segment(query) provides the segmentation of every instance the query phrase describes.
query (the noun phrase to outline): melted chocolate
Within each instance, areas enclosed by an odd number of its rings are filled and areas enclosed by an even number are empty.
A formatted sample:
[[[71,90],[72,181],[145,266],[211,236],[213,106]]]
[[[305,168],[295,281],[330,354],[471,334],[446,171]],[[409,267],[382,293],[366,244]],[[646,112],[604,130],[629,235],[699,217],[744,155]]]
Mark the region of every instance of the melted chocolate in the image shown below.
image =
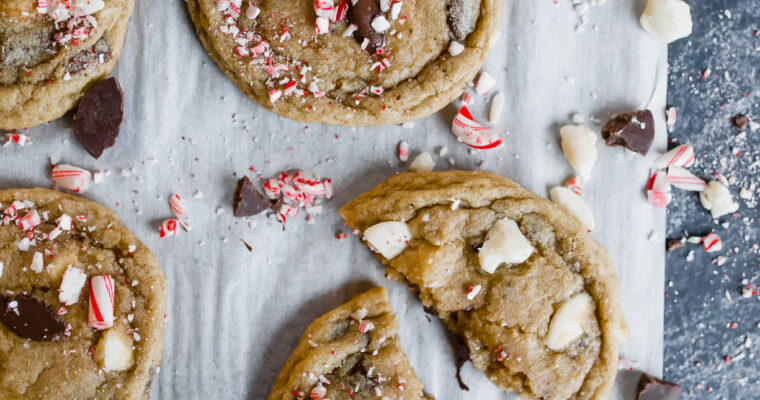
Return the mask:
[[[461,369],[468,360],[469,362],[469,350],[465,342],[461,338],[457,336],[455,340],[455,354],[457,365],[456,378],[461,390],[469,391],[469,387],[465,384],[461,377]]]
[[[47,341],[56,339],[64,333],[66,325],[57,315],[50,311],[45,303],[32,297],[20,295],[14,297],[0,296],[0,321],[20,337],[37,341]]]
[[[371,53],[375,53],[377,48],[381,48],[385,40],[385,35],[374,30],[372,26],[372,22],[376,16],[385,16],[385,14],[381,11],[377,0],[358,0],[355,5],[349,0],[348,19],[350,23],[355,24],[358,28],[353,35],[355,40],[361,45],[365,38],[370,39],[367,48]]]

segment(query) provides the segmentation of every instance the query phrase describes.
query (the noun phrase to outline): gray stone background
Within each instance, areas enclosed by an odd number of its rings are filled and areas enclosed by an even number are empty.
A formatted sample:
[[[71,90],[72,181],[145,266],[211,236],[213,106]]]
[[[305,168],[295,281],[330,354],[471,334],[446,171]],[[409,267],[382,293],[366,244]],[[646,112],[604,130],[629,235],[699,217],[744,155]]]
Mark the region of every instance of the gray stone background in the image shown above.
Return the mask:
[[[681,399],[759,399],[760,367],[756,350],[760,344],[760,300],[757,293],[760,282],[760,252],[758,248],[758,224],[760,213],[756,206],[758,191],[752,187],[760,178],[760,129],[746,129],[746,136],[731,125],[731,116],[742,113],[760,122],[760,32],[760,2],[756,0],[724,0],[690,1],[694,26],[693,35],[669,45],[669,69],[668,103],[677,108],[679,117],[670,137],[671,146],[685,142],[694,146],[699,161],[692,170],[704,179],[714,179],[715,174],[723,174],[729,181],[731,191],[741,206],[737,215],[724,217],[714,221],[701,206],[695,193],[674,189],[674,199],[668,208],[668,238],[680,238],[686,235],[704,235],[713,230],[723,239],[723,251],[707,254],[700,245],[693,244],[667,254],[665,297],[665,350],[664,377],[682,384],[685,389]],[[740,188],[752,189],[752,198],[739,200]],[[750,290],[748,298],[742,297],[742,287]]]

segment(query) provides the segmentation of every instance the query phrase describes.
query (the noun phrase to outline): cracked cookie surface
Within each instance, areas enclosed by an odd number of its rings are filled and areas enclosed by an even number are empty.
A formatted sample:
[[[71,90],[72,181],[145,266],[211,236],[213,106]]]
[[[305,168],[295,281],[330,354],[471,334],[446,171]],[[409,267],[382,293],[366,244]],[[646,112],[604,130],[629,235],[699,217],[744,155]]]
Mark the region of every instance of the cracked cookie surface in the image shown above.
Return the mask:
[[[93,83],[106,77],[113,69],[121,53],[129,19],[135,0],[104,0],[103,8],[93,13],[62,21],[56,21],[36,6],[44,2],[54,8],[60,1],[54,0],[39,2],[32,0],[3,0],[0,4],[0,129],[15,129],[29,127],[58,118],[76,106],[84,93]],[[75,0],[69,4],[68,10],[74,10],[76,1],[93,5],[97,0]]]
[[[269,110],[291,119],[352,126],[379,125],[405,122],[426,116],[442,108],[460,94],[484,62],[496,36],[502,13],[503,0],[447,0],[387,1],[391,8],[381,13],[390,25],[384,36],[381,53],[372,49],[378,39],[373,31],[346,32],[352,22],[352,1],[343,0],[349,9],[347,16],[336,22],[330,19],[328,32],[315,35],[315,1],[303,0],[188,0],[187,4],[201,42],[222,70],[244,93]],[[465,50],[455,57],[447,51],[450,41],[460,40]],[[373,6],[374,0],[363,0],[356,4]],[[363,45],[362,33],[373,38]],[[342,0],[325,0],[338,7]],[[393,10],[396,4],[400,11],[396,14]]]
[[[354,298],[347,303],[318,318],[308,327],[280,373],[268,400],[280,400],[302,398],[341,400],[356,399],[425,399],[422,390],[423,386],[416,376],[401,348],[397,334],[398,322],[389,302],[386,290],[382,288],[374,288]]]
[[[164,315],[167,287],[156,259],[150,251],[124,227],[112,211],[98,204],[70,195],[47,189],[0,190],[0,303],[13,312],[13,301],[23,298],[31,298],[45,306],[52,315],[66,325],[65,334],[43,340],[22,337],[4,321],[0,324],[0,399],[147,399],[151,382],[159,367],[163,346]],[[88,323],[90,296],[89,284],[94,277],[108,275],[113,279],[113,327],[96,331]],[[78,268],[83,279],[77,284],[62,284],[65,274]],[[38,321],[19,308],[21,317],[31,327]],[[19,221],[32,221],[33,228],[24,230],[25,222],[19,225]],[[28,215],[38,215],[39,221],[32,218],[24,219]],[[66,221],[70,221],[70,229],[66,229]]]
[[[527,191],[503,176],[482,170],[398,174],[348,203],[339,211],[347,226],[364,233],[373,226],[390,221],[404,224],[408,232],[404,249],[391,259],[377,255],[386,266],[386,276],[406,284],[418,292],[424,306],[435,310],[443,322],[466,343],[470,361],[501,389],[519,393],[528,398],[547,399],[602,399],[608,396],[617,371],[618,348],[627,339],[627,329],[619,303],[619,288],[611,260],[605,250],[585,232],[579,222],[558,206]],[[513,221],[533,250],[517,262],[501,264],[491,274],[482,268],[479,256],[496,221]],[[367,236],[380,248],[385,244]]]

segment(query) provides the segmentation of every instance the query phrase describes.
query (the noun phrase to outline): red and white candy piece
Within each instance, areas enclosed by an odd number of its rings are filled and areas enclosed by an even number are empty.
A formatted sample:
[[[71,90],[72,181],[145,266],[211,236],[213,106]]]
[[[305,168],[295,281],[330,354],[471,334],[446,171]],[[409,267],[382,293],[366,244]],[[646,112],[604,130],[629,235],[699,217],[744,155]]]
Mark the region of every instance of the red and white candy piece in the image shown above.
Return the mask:
[[[682,144],[672,149],[654,160],[654,167],[660,169],[668,168],[672,166],[681,167],[688,167],[693,165],[695,161],[694,151],[692,146],[686,144]]]
[[[37,226],[41,223],[41,219],[37,211],[33,209],[29,212],[23,217],[18,220],[18,225],[23,231],[27,231],[32,229]]]
[[[316,196],[325,196],[325,185],[320,181],[312,177],[307,173],[303,171],[299,171],[294,175],[293,180],[294,184],[296,188],[309,195]]]
[[[326,33],[329,31],[329,18],[320,16],[316,18],[315,28],[315,32],[317,36],[318,35]],[[270,92],[270,96],[271,98],[271,94]]]
[[[672,130],[676,123],[677,117],[677,109],[674,107],[666,107],[665,113],[666,117],[666,126],[669,131]]]
[[[327,392],[326,388],[321,385],[318,385],[320,386],[316,386],[311,392],[310,395],[310,399],[315,400],[321,400],[325,397]]]
[[[702,244],[706,252],[716,252],[722,250],[722,242],[719,236],[714,233],[710,233],[702,238]]]
[[[187,205],[185,200],[178,194],[174,194],[169,200],[170,208],[182,227],[187,231],[191,231],[191,227],[189,222],[189,218],[187,214]]]
[[[661,171],[653,171],[649,179],[647,186],[647,198],[651,205],[658,208],[665,208],[672,198],[671,187],[670,183],[668,181],[666,173]]]
[[[11,143],[15,143],[22,147],[23,147],[31,141],[31,136],[25,134],[13,133],[9,133],[5,135],[7,140],[6,145]]]
[[[409,156],[409,147],[407,142],[405,141],[401,141],[398,146],[398,157],[400,161],[405,162],[408,160]]]
[[[671,185],[684,190],[701,192],[705,190],[707,183],[684,168],[674,166],[667,169],[667,177],[668,181]]]
[[[285,223],[288,217],[296,217],[299,211],[297,207],[287,204],[283,204],[279,209],[277,213],[277,219],[281,222]]]
[[[582,187],[580,179],[577,177],[570,177],[565,183],[565,187],[571,190],[571,191],[579,196],[583,196],[583,187]]]
[[[107,329],[113,326],[114,318],[114,280],[108,275],[93,276],[90,280],[90,285],[88,325],[95,330],[102,330]]]
[[[328,178],[323,181],[323,182],[325,186],[325,198],[329,200],[333,197],[334,193],[334,188],[332,182],[332,180]]]
[[[314,10],[316,15],[320,17],[330,18],[335,15],[335,8],[332,0],[314,0]]]
[[[81,291],[86,282],[87,276],[82,270],[72,266],[68,266],[67,270],[64,272],[61,284],[59,288],[59,301],[65,305],[69,306],[78,302]]]
[[[92,177],[89,171],[67,164],[61,164],[55,166],[52,171],[52,181],[58,186],[76,193],[85,193],[89,187]]]
[[[496,148],[502,145],[503,141],[500,134],[497,130],[485,126],[475,121],[470,112],[467,106],[463,105],[454,119],[452,125],[452,131],[459,141],[475,149],[491,149]]]
[[[279,182],[276,178],[271,178],[262,185],[265,193],[269,198],[273,200],[279,198],[281,192]]]
[[[475,86],[475,90],[477,94],[482,95],[486,94],[488,91],[494,87],[496,83],[496,79],[492,76],[486,71],[482,71],[479,76],[478,80]]]
[[[335,7],[335,11],[333,16],[332,17],[333,21],[337,22],[341,22],[347,16],[348,8],[348,0],[341,0],[337,6]]]
[[[159,229],[160,238],[172,237],[176,235],[178,230],[179,221],[176,219],[168,219],[163,222]]]

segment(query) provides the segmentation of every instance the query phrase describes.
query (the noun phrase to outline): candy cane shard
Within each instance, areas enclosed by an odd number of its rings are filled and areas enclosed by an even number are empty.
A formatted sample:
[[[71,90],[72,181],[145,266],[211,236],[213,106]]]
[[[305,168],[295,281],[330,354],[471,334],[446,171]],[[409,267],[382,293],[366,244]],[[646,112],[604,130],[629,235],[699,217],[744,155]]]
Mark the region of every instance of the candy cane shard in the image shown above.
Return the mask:
[[[108,275],[93,276],[90,280],[90,287],[88,325],[95,330],[102,330],[107,329],[113,326],[114,318],[114,280]]]
[[[499,132],[493,128],[489,128],[475,121],[470,112],[469,108],[465,105],[463,105],[454,119],[452,125],[452,131],[459,141],[470,147],[477,149],[490,149],[497,148],[502,145],[503,141]]]
[[[690,167],[695,163],[695,159],[693,147],[685,143],[674,148],[654,160],[654,167],[658,169],[665,169],[673,166],[680,167]]]
[[[704,191],[707,185],[706,182],[696,176],[684,168],[674,166],[667,169],[667,180],[671,185],[683,190],[700,192]]]
[[[69,265],[63,275],[62,281],[59,288],[59,301],[67,306],[77,303],[82,289],[88,276],[80,269]]]
[[[170,208],[182,227],[187,231],[191,231],[191,228],[189,218],[187,214],[187,204],[185,200],[178,194],[174,194],[169,200]]]
[[[164,238],[176,236],[177,232],[177,227],[180,222],[176,219],[168,219],[163,222],[159,229],[160,238]]]
[[[92,177],[90,172],[81,168],[66,164],[55,165],[52,171],[52,181],[58,186],[76,193],[85,193],[89,187]]]
[[[672,199],[671,186],[668,181],[666,173],[662,171],[653,171],[649,179],[647,186],[647,198],[651,205],[658,208],[665,208]]]
[[[718,235],[714,233],[710,233],[702,238],[702,243],[704,248],[706,252],[716,252],[722,250],[722,241]]]

